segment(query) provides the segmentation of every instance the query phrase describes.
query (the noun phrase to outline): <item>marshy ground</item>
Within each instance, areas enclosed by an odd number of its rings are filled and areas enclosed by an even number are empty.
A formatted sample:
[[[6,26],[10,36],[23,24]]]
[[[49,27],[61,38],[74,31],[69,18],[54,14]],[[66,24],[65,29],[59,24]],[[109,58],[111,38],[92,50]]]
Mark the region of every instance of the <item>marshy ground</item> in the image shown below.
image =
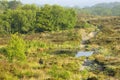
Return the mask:
[[[22,33],[22,37],[25,41],[27,45],[26,55],[27,57],[26,61],[22,62],[17,62],[17,61],[10,63],[5,55],[5,49],[4,49],[7,45],[8,41],[10,40],[10,36],[8,35],[1,35],[0,40],[0,80],[108,80],[119,80],[120,78],[120,27],[120,17],[108,17],[104,18],[100,17],[99,17],[92,19],[93,18],[87,19],[86,19],[92,27],[82,28],[76,28],[71,30],[67,30],[55,32],[47,32],[31,34],[23,35]],[[97,49],[98,50],[95,55],[94,53],[93,55],[88,57],[88,60],[94,61],[94,63],[91,70],[90,68],[88,67],[84,69],[80,69],[83,67],[84,61],[87,57],[78,57],[80,58],[75,57],[75,54],[79,51],[89,51]],[[97,31],[99,28],[99,31],[96,36],[89,38],[91,32]],[[82,37],[86,37],[86,34],[88,39],[84,42],[84,47],[81,47],[81,46],[83,39]],[[98,65],[102,66],[102,70],[97,68],[100,66]]]

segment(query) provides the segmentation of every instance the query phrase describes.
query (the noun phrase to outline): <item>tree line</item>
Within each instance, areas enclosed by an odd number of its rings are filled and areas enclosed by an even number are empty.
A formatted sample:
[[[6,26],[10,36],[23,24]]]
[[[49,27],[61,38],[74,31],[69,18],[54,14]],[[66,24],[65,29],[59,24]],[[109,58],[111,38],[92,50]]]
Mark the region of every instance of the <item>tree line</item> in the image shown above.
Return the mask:
[[[100,3],[93,6],[89,7],[82,8],[76,7],[76,11],[77,10],[79,14],[93,15],[107,16],[120,16],[120,2],[113,2],[111,3]]]
[[[70,8],[66,8],[56,5],[51,5],[45,4],[47,5],[41,6],[42,7],[32,4],[27,4],[23,5],[20,1],[13,0],[15,1],[7,1],[4,0],[0,1],[0,6],[3,6],[1,7],[0,8],[0,33],[17,33],[15,32],[24,33],[34,32],[49,31],[55,31],[69,29],[74,28],[74,27],[76,23],[76,13],[74,9]]]

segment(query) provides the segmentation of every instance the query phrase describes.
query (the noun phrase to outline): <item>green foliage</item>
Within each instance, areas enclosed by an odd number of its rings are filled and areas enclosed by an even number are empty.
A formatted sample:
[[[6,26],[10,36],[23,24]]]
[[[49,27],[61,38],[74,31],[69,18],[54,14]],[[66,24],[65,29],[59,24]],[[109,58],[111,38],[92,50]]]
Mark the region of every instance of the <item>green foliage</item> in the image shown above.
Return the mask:
[[[88,23],[86,21],[83,25],[85,29],[86,28],[90,27],[92,26]]]
[[[120,16],[120,4],[115,6],[112,8],[112,13],[115,17],[116,15]]]
[[[13,9],[15,9],[22,5],[23,4],[19,1],[15,0],[11,1],[9,1],[8,4],[8,8]]]
[[[42,7],[38,7],[38,6],[31,4],[33,5],[27,5],[29,4],[21,6],[21,3],[16,1],[12,1],[7,4],[7,2],[5,3],[9,6],[6,8],[10,8],[8,9],[4,9],[3,13],[0,14],[0,32],[5,33],[17,33],[15,32],[23,33],[27,33],[37,31],[35,32],[48,31],[55,31],[67,29],[70,29],[74,27],[76,22],[76,14],[74,10],[75,9],[61,7],[61,6],[56,5],[50,6],[52,5],[46,5]]]
[[[10,40],[8,45],[6,49],[7,51],[7,56],[10,61],[14,61],[12,60],[16,59],[20,61],[22,61],[26,59],[25,51],[26,49],[25,41],[20,37],[16,34],[12,34],[14,35],[11,35],[11,40]]]
[[[10,25],[9,21],[11,21],[7,18],[9,18],[9,14],[6,15],[0,14],[0,33],[4,34],[5,33],[9,33],[10,31]]]
[[[61,30],[73,28],[75,24],[76,20],[76,15],[74,10],[73,9],[69,9],[61,7],[57,5],[49,6],[51,5],[45,5],[44,8],[43,6],[39,12],[37,12],[36,26],[38,31],[42,31],[46,30],[51,31]]]
[[[9,9],[15,9],[22,5],[23,4],[19,1],[15,0],[10,1],[6,0],[1,0],[0,3],[0,10],[3,11]]]
[[[2,16],[1,24],[2,22],[1,26],[3,29],[5,31],[9,33],[13,33],[17,32],[21,33],[25,33],[29,31],[29,32],[33,30],[35,19],[35,14],[36,16],[35,12],[34,12],[31,10],[23,11],[25,10],[13,10],[15,11],[11,10],[7,10],[9,11],[4,12],[4,14],[0,16]]]
[[[34,47],[38,48],[38,47],[42,48],[46,48],[46,43],[42,41],[32,40],[34,41],[29,42],[28,45],[30,47]]]
[[[40,51],[40,49],[43,49],[43,50],[47,48],[50,46],[48,45],[44,42],[42,41],[33,40],[31,41],[27,41],[26,44],[26,48],[28,49],[26,49],[28,53],[30,53],[36,51]],[[41,51],[42,51],[42,50],[41,50]]]
[[[76,8],[76,11],[79,13],[77,14],[86,15],[94,15],[107,16],[120,16],[120,3],[118,2],[114,2],[110,3],[103,3],[97,4],[91,7],[87,7],[82,9]]]
[[[54,65],[53,65],[51,70],[49,72],[50,76],[51,75],[56,79],[62,79],[62,80],[66,79],[70,79],[70,72],[66,70],[62,69],[62,71],[58,66]]]
[[[8,7],[8,2],[5,0],[1,0],[0,3],[0,10],[3,11],[7,9]]]
[[[76,28],[91,28],[94,27],[92,28],[96,27],[86,21],[84,20],[80,20],[78,16],[79,21],[78,19],[78,22],[76,24]]]
[[[84,70],[80,72],[82,76],[82,78],[86,80],[89,74],[88,75],[89,71],[85,69],[86,70]]]
[[[29,5],[30,4],[26,4],[23,6],[19,8],[22,10],[30,10],[35,11],[39,10],[39,6],[38,8],[37,5],[33,4]]]

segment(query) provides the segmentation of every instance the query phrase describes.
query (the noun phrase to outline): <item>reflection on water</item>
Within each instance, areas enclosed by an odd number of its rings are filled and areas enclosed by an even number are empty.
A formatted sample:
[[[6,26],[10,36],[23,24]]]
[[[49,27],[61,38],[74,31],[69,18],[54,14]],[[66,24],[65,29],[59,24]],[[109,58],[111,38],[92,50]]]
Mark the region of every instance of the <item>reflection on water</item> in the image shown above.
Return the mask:
[[[74,56],[77,57],[86,56],[87,57],[91,56],[94,52],[95,51],[80,51]]]

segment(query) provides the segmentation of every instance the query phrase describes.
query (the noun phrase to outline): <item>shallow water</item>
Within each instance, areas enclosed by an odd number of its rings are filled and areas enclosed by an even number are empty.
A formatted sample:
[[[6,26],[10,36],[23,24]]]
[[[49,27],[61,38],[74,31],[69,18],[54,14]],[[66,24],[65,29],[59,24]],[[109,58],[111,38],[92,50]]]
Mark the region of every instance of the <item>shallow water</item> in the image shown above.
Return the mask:
[[[78,53],[74,56],[77,57],[86,56],[87,57],[91,56],[94,52],[95,51],[81,51],[77,52]]]

